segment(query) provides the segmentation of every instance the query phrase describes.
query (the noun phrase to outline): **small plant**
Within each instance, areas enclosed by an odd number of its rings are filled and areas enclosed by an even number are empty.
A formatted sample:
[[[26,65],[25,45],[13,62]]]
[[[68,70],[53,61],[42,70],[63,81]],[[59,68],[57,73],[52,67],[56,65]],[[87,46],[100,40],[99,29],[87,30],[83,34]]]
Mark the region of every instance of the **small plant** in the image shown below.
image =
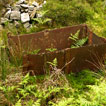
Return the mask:
[[[47,18],[44,19],[40,18],[34,18],[36,19],[32,19],[37,22],[38,22],[39,25],[43,25],[46,24],[46,23],[51,21],[51,19]]]
[[[42,16],[38,18],[34,18],[31,20],[38,22],[39,25],[42,25],[46,24],[46,23],[51,21],[51,19],[49,18],[44,18],[44,15],[49,11],[40,11],[40,13],[38,13]]]
[[[29,76],[29,74],[25,75],[27,76],[22,77],[21,81],[16,85],[7,85],[5,81],[5,85],[1,84],[0,87],[0,93],[2,90],[2,94],[3,94],[5,99],[6,99],[7,102],[8,100],[8,105],[11,104],[13,106],[14,106],[15,103],[15,106],[20,106],[17,104],[21,104],[19,105],[21,106],[23,98],[24,100],[27,99],[29,97],[33,96],[36,92],[36,77],[35,76],[33,77]]]
[[[89,37],[87,37],[80,39],[78,38],[79,34],[80,31],[78,30],[74,35],[70,34],[72,35],[68,38],[74,41],[75,43],[70,47],[73,48],[77,48],[82,46],[87,42],[88,38]]]
[[[52,61],[54,62],[46,62],[49,64],[55,67],[57,66],[57,58],[56,58]]]
[[[50,52],[53,52],[57,50],[56,48],[47,48],[46,50]]]
[[[36,49],[38,50],[35,50],[27,53],[30,54],[35,54],[35,55],[39,53],[41,49]]]
[[[63,69],[69,64],[67,63],[60,69],[57,68],[58,64],[57,59],[56,57],[53,61],[54,62],[47,62],[50,66],[49,72],[50,70],[49,76],[44,83],[43,87],[44,85],[46,89],[50,86],[51,86],[55,87],[53,86],[57,87],[59,86],[63,87],[65,85],[69,86],[67,85],[69,84],[67,79],[63,71]],[[70,64],[73,60],[73,59],[69,62]]]

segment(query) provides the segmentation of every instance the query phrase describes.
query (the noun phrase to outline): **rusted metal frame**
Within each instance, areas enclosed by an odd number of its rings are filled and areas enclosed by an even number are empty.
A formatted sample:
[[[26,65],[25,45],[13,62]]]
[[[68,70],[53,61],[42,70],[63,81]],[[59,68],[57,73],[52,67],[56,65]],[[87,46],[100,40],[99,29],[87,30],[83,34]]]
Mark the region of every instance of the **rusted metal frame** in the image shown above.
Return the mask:
[[[101,56],[98,49],[96,51],[95,47],[96,48],[102,47],[101,51],[103,49],[102,44],[105,48],[106,46],[106,44],[104,44],[106,40],[103,38],[97,36],[86,26],[88,25],[80,25],[78,26],[68,27],[60,29],[55,29],[50,31],[46,30],[47,31],[40,32],[36,34],[26,35],[24,35],[26,38],[30,36],[33,38],[35,37],[33,36],[39,37],[48,36],[52,33],[53,34],[58,33],[62,30],[64,32],[65,35],[67,33],[65,31],[68,31],[70,28],[73,29],[71,32],[73,35],[78,29],[82,30],[80,32],[80,37],[84,37],[88,36],[88,45],[92,45],[90,46],[88,46],[72,49],[71,50],[68,45],[66,48],[62,48],[55,52],[51,53],[45,53],[37,55],[27,55],[23,57],[23,72],[27,73],[27,72],[31,71],[32,75],[36,74],[37,75],[41,74],[45,74],[45,69],[48,67],[46,63],[48,62],[46,61],[51,61],[56,57],[58,60],[58,64],[59,62],[58,68],[62,68],[65,64],[69,62],[75,57],[75,60],[70,63],[72,64],[67,65],[64,69],[63,71],[66,73],[70,73],[71,71],[76,72],[77,72],[83,69],[88,67],[89,68],[94,68],[96,67],[92,65],[94,64],[90,64],[93,62],[96,60],[95,56],[91,55],[90,51],[93,51],[91,52],[95,53],[95,51],[100,54],[97,56]],[[11,37],[13,41],[17,38],[15,37],[13,38]],[[92,62],[90,63],[87,63],[87,62],[87,58],[89,62],[90,61]],[[106,52],[104,49],[103,55],[105,55],[105,51]],[[20,40],[23,37],[23,36],[20,36]],[[82,62],[82,59],[86,59],[84,60]],[[94,43],[96,46],[93,45]],[[64,35],[64,36],[62,35],[64,37],[66,36]],[[34,43],[31,44],[34,45]],[[50,38],[49,40],[51,41]],[[83,64],[78,64],[81,63]],[[69,49],[67,49],[68,47]],[[36,42],[35,43],[36,45]],[[61,50],[62,49],[64,50]],[[86,65],[85,63],[86,62]]]

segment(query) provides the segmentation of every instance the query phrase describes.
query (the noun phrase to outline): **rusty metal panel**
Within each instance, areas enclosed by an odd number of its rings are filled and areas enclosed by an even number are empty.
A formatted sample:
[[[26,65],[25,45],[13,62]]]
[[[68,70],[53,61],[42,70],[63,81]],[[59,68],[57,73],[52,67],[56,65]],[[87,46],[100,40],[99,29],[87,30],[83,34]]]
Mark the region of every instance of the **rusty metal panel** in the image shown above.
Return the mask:
[[[37,74],[36,75],[46,74],[47,72],[46,73],[47,69],[49,69],[50,68],[48,62],[51,62],[56,58],[58,62],[58,66],[56,67],[61,68],[64,66],[65,55],[64,57],[64,50],[60,50],[62,51],[51,52],[53,53],[47,53],[36,55],[27,55],[23,57],[23,71],[25,75],[28,71],[29,71],[31,75]]]
[[[26,52],[28,51],[32,51],[36,49],[41,49],[41,52],[45,52],[46,47],[47,48],[52,48],[50,47],[57,48],[59,50],[69,47],[73,44],[73,40],[70,40],[68,39],[71,33],[74,34],[79,30],[80,30],[80,32],[79,37],[81,38],[87,36],[86,27],[86,25],[78,25],[80,26],[76,26],[63,28],[51,30],[48,30],[40,32],[34,34],[30,34],[17,36],[11,36],[7,37],[10,39],[8,41],[10,46],[14,49],[17,48],[17,52],[26,51]]]
[[[42,55],[27,55],[23,57],[23,68],[24,72],[23,73],[25,74],[29,71],[31,75],[36,75],[34,74],[39,75],[46,73],[45,72],[44,67],[45,61],[43,53]]]
[[[62,68],[65,64],[69,62],[74,58],[75,58],[72,62],[65,67],[63,71],[66,73],[75,72],[79,72],[80,70],[87,69],[97,69],[97,67],[99,63],[99,61],[103,61],[103,58],[101,57],[104,57],[106,53],[106,39],[99,37],[90,30],[87,26],[88,25],[80,25],[76,26],[68,27],[57,29],[51,30],[47,30],[33,34],[22,35],[18,36],[10,36],[8,37],[9,47],[10,47],[15,51],[15,55],[18,56],[20,52],[23,56],[24,55],[23,60],[23,72],[25,73],[30,72],[32,75],[37,74],[35,75],[45,74],[46,72],[46,68],[49,68],[47,62],[52,62],[54,58],[57,58],[58,64],[58,68]],[[79,30],[80,30],[79,37],[79,39],[84,37],[88,36],[88,40],[87,44],[82,47],[78,48],[75,48],[71,49],[70,47],[74,42],[73,40],[69,40],[69,38],[70,34],[74,34]],[[37,49],[41,49],[40,53],[36,55],[27,54],[27,51],[32,51]],[[57,51],[56,51],[52,53],[46,51],[47,48],[57,48]],[[22,54],[23,52],[24,54]]]
[[[78,72],[84,69],[90,69],[94,70],[99,68],[98,67],[100,68],[100,63],[102,64],[106,54],[106,44],[103,44],[99,45],[94,45],[82,47],[73,49],[69,49],[65,51],[66,53],[65,57],[66,61],[67,62],[71,61],[71,60],[74,56],[75,58],[72,63],[68,66],[67,66],[65,71],[67,72],[68,70],[68,73],[72,71],[73,72]]]
[[[50,53],[45,54],[45,60],[46,58],[45,63],[50,62],[52,62],[56,57],[57,61],[57,68],[59,68],[59,69],[63,67],[64,65],[65,58],[64,55],[65,55],[64,52],[65,54],[64,50],[60,50],[62,51],[58,51]],[[47,67],[49,64],[46,64]],[[45,66],[45,68],[46,68],[46,67]]]
[[[45,67],[45,65],[48,61],[51,62],[52,62],[54,58],[57,58],[58,66],[58,68],[62,68],[65,64],[69,62],[75,57],[75,58],[71,63],[67,65],[63,71],[66,73],[74,72],[78,72],[84,69],[90,69],[95,70],[95,69],[97,70],[100,65],[100,61],[101,63],[104,59],[105,54],[106,56],[106,44],[102,44],[100,45],[90,46],[78,48],[61,50],[57,52],[51,53],[47,53],[43,55],[28,55],[28,61],[25,60],[27,58],[24,58],[24,61],[25,63],[29,63],[29,66],[28,64],[26,72],[29,72],[31,70],[33,71],[35,75],[37,75],[44,74],[47,67]],[[23,69],[23,73],[25,70],[26,69]],[[45,60],[44,58],[45,56]]]
[[[97,36],[89,30],[89,28],[85,25],[77,25],[79,26],[68,27],[57,29],[52,30],[48,30],[40,32],[34,34],[30,34],[15,36],[9,36],[8,39],[9,46],[11,46],[13,50],[14,48],[17,54],[17,52],[21,52],[23,51],[25,53],[29,51],[32,51],[37,49],[41,49],[40,53],[41,52],[45,52],[46,47],[47,48],[52,48],[50,47],[57,48],[59,50],[70,47],[70,45],[74,44],[73,43],[73,40],[69,40],[68,37],[69,39],[70,34],[75,34],[79,29],[80,31],[79,38],[82,38],[87,36],[89,37],[89,41],[93,41],[88,43],[91,44],[89,43],[94,44],[99,44],[104,43],[104,40],[106,43],[106,40],[103,39]]]

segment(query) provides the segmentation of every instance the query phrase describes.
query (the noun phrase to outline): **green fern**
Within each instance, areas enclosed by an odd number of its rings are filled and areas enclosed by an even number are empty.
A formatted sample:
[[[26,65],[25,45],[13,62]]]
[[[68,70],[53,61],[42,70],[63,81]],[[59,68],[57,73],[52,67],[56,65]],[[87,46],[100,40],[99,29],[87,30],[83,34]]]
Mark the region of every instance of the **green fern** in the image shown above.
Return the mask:
[[[75,41],[79,39],[78,38],[80,30],[79,30],[73,35],[74,34],[69,34],[72,35],[68,38],[73,40]]]
[[[40,18],[34,18],[31,20],[38,22],[38,24],[42,25],[46,24],[46,23],[51,21],[51,19],[49,18],[44,18],[44,15],[49,11],[40,11],[40,14],[43,16]]]
[[[46,62],[49,64],[53,66],[57,66],[58,62],[57,64],[57,58],[56,58],[52,61],[54,62]]]
[[[87,37],[80,39],[78,38],[80,30],[78,30],[74,35],[70,34],[72,35],[68,38],[74,41],[76,42],[70,47],[73,48],[77,48],[82,46],[87,42],[88,38],[89,37]]]
[[[84,38],[81,39],[76,41],[71,47],[71,48],[75,48],[83,46],[87,41],[88,39],[88,37]]]
[[[33,20],[37,22],[38,22],[38,24],[42,25],[47,23],[48,22],[52,20],[48,18],[42,19],[44,18],[34,18]]]
[[[34,54],[35,55],[39,53],[41,49],[36,49],[36,50],[29,52],[28,53],[28,54],[32,54],[33,55]]]

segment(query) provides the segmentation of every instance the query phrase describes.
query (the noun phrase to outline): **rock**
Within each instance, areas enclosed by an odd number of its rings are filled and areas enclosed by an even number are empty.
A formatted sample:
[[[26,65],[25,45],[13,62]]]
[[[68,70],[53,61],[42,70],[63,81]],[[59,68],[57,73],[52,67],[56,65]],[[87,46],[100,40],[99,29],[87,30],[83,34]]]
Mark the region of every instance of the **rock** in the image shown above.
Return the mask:
[[[42,9],[43,4],[47,3],[46,2],[45,0],[44,3],[40,5],[38,4],[40,3],[38,3],[34,0],[34,2],[30,4],[33,4],[31,5],[28,4],[29,0],[19,0],[19,1],[13,4],[13,6],[8,5],[10,4],[5,4],[7,5],[7,9],[4,9],[7,11],[3,12],[2,11],[0,12],[4,14],[1,14],[5,17],[1,19],[1,23],[4,25],[5,22],[9,21],[10,22],[11,20],[12,25],[14,23],[17,28],[19,24],[18,20],[22,20],[20,21],[25,24],[23,25],[27,28],[29,26],[31,26],[29,22],[31,18],[32,19],[37,17],[40,18],[43,16],[41,14],[37,14],[37,9],[38,11],[41,7]]]
[[[11,8],[11,5],[9,4],[6,5],[7,8]]]
[[[36,11],[37,10],[36,7],[35,7],[30,16],[31,18],[31,19],[35,17]]]
[[[40,8],[44,7],[43,6],[42,3],[39,7]]]
[[[44,1],[43,4],[46,4],[46,1]]]
[[[20,20],[21,15],[20,11],[12,11],[10,15],[10,19],[13,20]]]
[[[37,10],[39,10],[44,6],[41,5],[37,7]]]
[[[10,18],[11,10],[7,11],[5,15],[4,16],[4,17],[9,19]]]
[[[25,9],[24,12],[27,13],[28,13],[28,9]]]
[[[31,16],[32,12],[33,11],[28,11],[29,16]]]
[[[28,22],[24,23],[24,27],[27,28],[31,27],[30,26],[30,24],[31,23]]]
[[[21,7],[26,8],[30,7],[26,4],[21,4]]]
[[[30,21],[30,18],[28,13],[22,13],[21,16],[21,22],[24,23]]]
[[[37,18],[41,18],[43,16],[41,14],[37,14]]]
[[[15,11],[20,11],[20,8],[16,7],[12,7],[12,10]]]
[[[28,9],[25,9],[25,12],[28,13]]]
[[[30,6],[28,7],[29,11],[33,11],[34,10],[34,6]]]
[[[21,7],[20,5],[19,5],[15,5],[15,7],[19,8],[20,11]]]
[[[1,9],[3,10],[0,10],[1,15],[4,16],[6,12],[6,9]]]
[[[26,11],[23,9],[21,9],[21,13],[24,13]]]
[[[21,4],[26,2],[26,0],[20,0],[15,4]]]
[[[14,21],[14,26],[15,24],[16,28],[19,28],[20,24],[18,21]]]
[[[7,18],[1,18],[1,23],[2,25],[9,21]]]
[[[34,1],[32,4],[33,6],[38,7],[40,5],[38,3]]]
[[[11,8],[7,8],[6,7],[7,11],[11,10]]]

